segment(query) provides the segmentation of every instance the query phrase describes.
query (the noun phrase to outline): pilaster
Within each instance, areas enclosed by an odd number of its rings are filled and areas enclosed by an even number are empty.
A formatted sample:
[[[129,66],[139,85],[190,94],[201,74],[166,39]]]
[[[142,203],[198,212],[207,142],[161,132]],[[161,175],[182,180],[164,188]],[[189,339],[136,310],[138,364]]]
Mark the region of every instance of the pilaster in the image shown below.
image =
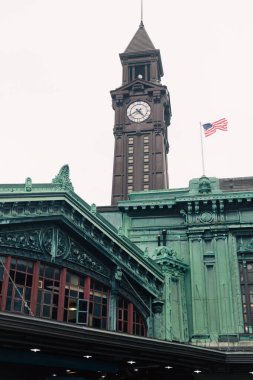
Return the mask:
[[[157,300],[154,300],[152,304],[153,320],[153,336],[154,338],[163,340],[164,338],[164,333],[163,314],[163,309],[164,301],[156,299]]]
[[[235,327],[233,310],[232,303],[231,280],[229,257],[228,248],[227,233],[220,233],[215,236],[214,244],[216,253],[217,263],[217,278],[218,300],[218,304],[220,327],[220,334],[231,334],[235,332]]]
[[[190,251],[190,259],[192,294],[192,301],[193,323],[193,336],[198,338],[203,339],[209,338],[207,326],[206,294],[204,273],[203,260],[203,244],[201,235],[195,234],[197,235],[191,235],[189,239]]]
[[[164,308],[163,312],[164,316],[164,336],[165,340],[184,341],[188,341],[188,325],[185,299],[184,278],[184,273],[188,267],[183,261],[183,259],[177,257],[177,253],[171,248],[167,248],[165,245],[157,248],[153,258],[157,263],[161,265],[161,268],[164,275],[164,288],[163,292],[164,302]]]

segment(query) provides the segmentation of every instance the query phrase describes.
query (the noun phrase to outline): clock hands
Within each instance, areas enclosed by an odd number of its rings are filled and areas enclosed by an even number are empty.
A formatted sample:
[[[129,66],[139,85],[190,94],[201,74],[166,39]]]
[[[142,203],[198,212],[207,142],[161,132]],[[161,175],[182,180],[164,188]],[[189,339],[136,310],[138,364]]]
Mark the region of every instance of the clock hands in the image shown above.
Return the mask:
[[[149,117],[151,113],[151,109],[148,103],[147,103],[143,101],[136,101],[129,105],[127,109],[127,117],[132,121],[136,123],[140,123],[149,118]]]
[[[144,118],[144,115],[141,110],[141,108],[136,108],[134,112],[133,111],[132,116],[133,114],[138,113],[142,115]]]

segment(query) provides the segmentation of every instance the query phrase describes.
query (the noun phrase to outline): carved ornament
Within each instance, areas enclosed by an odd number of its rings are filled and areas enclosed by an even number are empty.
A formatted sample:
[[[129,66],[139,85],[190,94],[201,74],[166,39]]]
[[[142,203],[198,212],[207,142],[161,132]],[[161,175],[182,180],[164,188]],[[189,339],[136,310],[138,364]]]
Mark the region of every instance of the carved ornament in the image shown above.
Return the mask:
[[[8,247],[19,248],[35,251],[41,251],[39,236],[40,234],[40,230],[35,229],[37,230],[25,231],[9,231],[0,233],[0,246]]]
[[[199,193],[204,194],[210,193],[211,191],[211,183],[209,178],[204,175],[199,179]]]
[[[152,258],[154,261],[161,265],[163,273],[164,272],[169,272],[173,274],[175,277],[179,276],[174,273],[178,272],[181,274],[181,273],[185,271],[188,267],[188,265],[184,263],[183,258],[178,258],[176,251],[172,248],[168,248],[167,246],[156,247],[155,253]]]
[[[69,189],[73,191],[74,189],[69,177],[69,167],[68,165],[64,165],[56,176],[52,181],[52,183],[57,185],[61,188],[65,188]]]
[[[214,217],[212,213],[207,211],[203,212],[202,212],[199,218],[202,223],[210,223],[212,222]]]

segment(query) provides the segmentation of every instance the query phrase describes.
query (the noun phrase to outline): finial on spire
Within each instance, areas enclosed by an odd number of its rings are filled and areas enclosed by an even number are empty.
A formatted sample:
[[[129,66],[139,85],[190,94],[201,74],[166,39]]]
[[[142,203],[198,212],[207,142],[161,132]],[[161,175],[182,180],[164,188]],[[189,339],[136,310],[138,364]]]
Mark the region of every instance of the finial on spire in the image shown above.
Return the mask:
[[[141,18],[140,27],[144,27],[143,20],[143,0],[141,0]]]

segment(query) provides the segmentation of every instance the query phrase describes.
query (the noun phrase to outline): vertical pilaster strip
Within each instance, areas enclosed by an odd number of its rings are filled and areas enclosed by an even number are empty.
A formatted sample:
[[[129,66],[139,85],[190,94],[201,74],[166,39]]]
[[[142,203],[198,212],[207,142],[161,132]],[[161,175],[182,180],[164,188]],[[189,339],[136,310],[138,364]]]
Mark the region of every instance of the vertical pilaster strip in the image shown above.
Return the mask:
[[[232,304],[231,279],[229,261],[228,256],[227,237],[224,233],[216,236],[216,246],[217,272],[217,278],[218,300],[219,309],[220,329],[220,333],[225,334],[234,333],[235,329],[234,318]]]
[[[64,311],[65,292],[66,280],[67,269],[66,268],[62,268],[64,269],[61,269],[60,277],[60,281],[59,298],[58,302],[57,319],[59,321],[63,321]]]
[[[165,340],[167,340],[171,341],[172,339],[172,333],[171,306],[171,274],[167,272],[166,274],[165,272],[164,292],[165,304],[164,312],[165,316],[164,321],[165,319]]]
[[[36,308],[38,291],[39,279],[39,267],[40,263],[41,262],[37,261],[34,263],[33,274],[33,279],[32,286],[31,299],[30,308],[33,315],[36,315]]]
[[[216,272],[215,264],[214,255],[208,261],[206,258],[205,265],[206,293],[208,324],[208,331],[212,340],[217,341],[218,337],[219,328],[218,305],[217,295]]]
[[[153,321],[153,337],[157,339],[164,339],[163,329],[164,323],[163,312],[162,314],[164,302],[160,300],[156,300],[152,302]]]
[[[128,305],[128,334],[133,334],[133,305],[134,304],[130,303]]]
[[[91,280],[89,276],[87,277],[85,277],[84,282],[84,299],[89,301],[90,297],[90,286]]]
[[[116,325],[117,319],[117,296],[118,292],[114,292],[113,289],[110,293],[108,313],[108,329],[111,331],[116,331],[116,329],[117,323]]]
[[[2,296],[1,311],[5,311],[6,305],[7,292],[8,290],[9,277],[11,262],[11,256],[7,256],[5,259],[5,264],[4,262],[5,268],[3,277],[2,292]]]
[[[242,305],[241,292],[240,283],[239,270],[237,252],[236,237],[230,234],[228,236],[229,255],[230,255],[229,259],[231,271],[231,279],[232,295],[233,299],[232,304],[234,314],[235,328],[236,333],[244,333],[244,325],[242,309]]]
[[[190,256],[191,274],[192,296],[193,327],[193,335],[208,335],[207,322],[206,297],[205,284],[204,273],[203,256],[202,241],[201,237],[196,236],[190,238]]]
[[[184,275],[181,275],[180,278],[180,297],[181,301],[182,317],[182,341],[187,342],[189,341],[188,322],[187,313],[186,299],[185,284],[185,282]]]
[[[181,341],[182,320],[182,316],[181,299],[180,294],[179,281],[178,276],[173,276],[171,280],[171,311],[172,339],[173,340]]]

